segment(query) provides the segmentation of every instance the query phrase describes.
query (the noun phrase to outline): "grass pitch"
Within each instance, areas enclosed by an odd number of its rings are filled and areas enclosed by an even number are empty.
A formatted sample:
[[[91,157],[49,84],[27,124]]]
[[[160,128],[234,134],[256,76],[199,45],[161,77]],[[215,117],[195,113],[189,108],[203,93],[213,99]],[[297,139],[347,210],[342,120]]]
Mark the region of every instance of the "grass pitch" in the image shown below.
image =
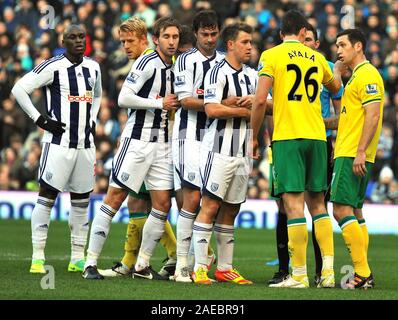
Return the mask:
[[[210,287],[164,281],[151,281],[127,278],[108,278],[102,281],[90,281],[82,279],[79,273],[67,273],[70,250],[69,229],[66,222],[51,221],[46,251],[46,264],[55,267],[55,289],[42,290],[40,283],[43,275],[33,275],[29,273],[31,254],[31,233],[29,221],[13,220],[0,220],[0,299],[97,299],[184,300],[255,300],[288,299],[331,300],[398,299],[398,263],[397,236],[379,235],[371,235],[370,242],[369,260],[375,278],[376,288],[368,290],[316,289],[313,285],[309,290],[268,288],[266,281],[276,272],[276,267],[268,267],[265,263],[276,258],[275,233],[271,230],[240,229],[236,231],[235,257],[234,264],[243,275],[255,283],[251,286],[239,286],[227,283],[215,284]],[[108,268],[122,257],[126,225],[122,224],[113,224],[99,263],[99,268]],[[350,259],[340,234],[335,234],[335,261],[336,283],[340,283],[340,279],[346,274],[340,273],[342,266],[350,263]],[[152,260],[155,269],[159,270],[166,253],[159,245]],[[312,245],[310,240],[308,251],[308,267],[310,280],[313,281],[314,271]]]

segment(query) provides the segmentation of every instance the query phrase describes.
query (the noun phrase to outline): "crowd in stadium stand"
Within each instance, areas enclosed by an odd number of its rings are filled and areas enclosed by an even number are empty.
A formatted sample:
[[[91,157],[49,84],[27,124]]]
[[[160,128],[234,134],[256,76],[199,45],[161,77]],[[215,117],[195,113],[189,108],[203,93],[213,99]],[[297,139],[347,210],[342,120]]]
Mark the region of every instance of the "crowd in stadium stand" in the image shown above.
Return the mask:
[[[367,192],[367,201],[378,203],[398,203],[398,1],[388,0],[302,1],[298,0],[260,1],[219,0],[207,1],[181,0],[109,0],[71,0],[59,1],[2,0],[0,6],[0,190],[38,190],[37,175],[41,151],[40,140],[42,132],[25,114],[10,95],[10,91],[15,81],[43,60],[62,53],[62,33],[66,25],[73,23],[85,25],[87,33],[87,46],[85,54],[99,62],[102,68],[103,86],[104,91],[99,116],[96,135],[97,155],[97,182],[95,192],[106,192],[111,162],[120,133],[127,119],[127,113],[117,107],[117,96],[131,65],[120,46],[118,38],[118,24],[132,15],[137,15],[146,21],[149,29],[157,18],[171,14],[183,24],[190,25],[194,14],[200,9],[215,9],[224,25],[237,21],[244,21],[255,28],[253,53],[250,65],[256,68],[261,51],[280,43],[279,24],[285,11],[296,8],[302,10],[317,29],[321,43],[320,49],[330,61],[336,61],[336,36],[353,12],[355,25],[365,33],[368,39],[367,58],[378,68],[384,79],[386,91],[383,127],[374,170]],[[264,152],[263,159],[255,162],[249,183],[248,198],[269,199],[268,184],[268,165],[267,152]],[[41,90],[33,92],[32,101],[40,111],[44,113],[44,98]],[[269,138],[265,132],[262,146],[269,144]],[[53,12],[54,20],[47,19]],[[48,4],[54,9],[49,11]]]

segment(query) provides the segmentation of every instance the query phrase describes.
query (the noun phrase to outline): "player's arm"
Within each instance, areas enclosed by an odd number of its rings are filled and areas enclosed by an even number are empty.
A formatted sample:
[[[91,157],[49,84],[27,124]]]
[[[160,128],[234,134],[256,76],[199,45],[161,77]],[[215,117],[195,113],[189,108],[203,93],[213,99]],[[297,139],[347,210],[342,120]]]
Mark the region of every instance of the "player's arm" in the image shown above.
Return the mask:
[[[250,117],[250,110],[246,108],[240,107],[235,107],[227,106],[222,103],[222,97],[224,89],[226,83],[225,76],[221,72],[213,75],[213,72],[209,71],[205,77],[204,86],[204,103],[206,115],[211,118],[222,119],[227,119],[237,117],[246,118]],[[210,81],[210,77],[214,77],[212,81]]]
[[[248,108],[242,107],[237,107],[231,108],[230,106],[226,106],[220,103],[206,103],[205,105],[205,109],[206,115],[210,118],[225,119],[236,118],[234,117],[241,118],[250,118],[250,111]]]
[[[101,102],[102,92],[102,78],[100,69],[98,66],[98,73],[97,78],[95,84],[93,96],[92,111],[92,117],[93,121],[91,129],[93,135],[95,135],[96,125],[96,121],[98,114]]]
[[[339,60],[335,62],[333,70],[333,73],[331,73],[330,69],[327,63],[326,59],[323,59],[324,73],[324,78],[323,80],[327,82],[323,82],[324,86],[328,89],[328,91],[334,94],[338,93],[342,85],[341,74],[344,73],[346,68],[343,63]]]
[[[324,117],[324,121],[326,129],[338,130],[338,124],[340,115],[341,105],[341,100],[339,99],[332,99],[332,104],[334,108],[335,112],[335,115],[331,117],[325,118]]]
[[[178,102],[176,96],[171,94],[163,98],[156,99],[150,98],[145,98],[138,95],[138,93],[142,88],[148,79],[153,76],[153,75],[156,70],[149,68],[142,70],[137,70],[135,67],[140,60],[136,60],[133,66],[131,71],[127,77],[125,81],[119,94],[118,100],[118,104],[121,108],[144,109],[156,109],[175,110],[179,103]]]
[[[353,167],[353,171],[355,175],[360,176],[365,176],[366,172],[366,168],[365,164],[366,160],[366,151],[375,134],[376,133],[380,116],[380,102],[376,102],[370,103],[364,106],[365,110],[365,118],[361,136],[360,140],[358,145],[357,154],[354,160]]]
[[[30,94],[36,89],[51,84],[53,80],[53,72],[49,66],[38,72],[36,68],[24,76],[16,82],[11,91],[18,103],[26,114],[41,128],[50,132],[55,135],[59,135],[66,131],[64,128],[66,124],[59,121],[53,120],[46,115],[41,115],[40,113],[33,104],[30,98]]]
[[[174,89],[179,101],[184,109],[189,110],[204,111],[204,106],[203,99],[196,98],[192,96],[195,89],[194,87],[193,68],[194,62],[190,61],[190,57],[183,54],[178,57],[175,63],[175,72]]]
[[[265,75],[260,77],[257,88],[254,103],[252,109],[250,123],[253,133],[253,158],[259,158],[258,143],[258,137],[259,131],[264,120],[265,115],[267,110],[267,99],[269,92],[272,87],[273,82],[273,78],[269,76]]]

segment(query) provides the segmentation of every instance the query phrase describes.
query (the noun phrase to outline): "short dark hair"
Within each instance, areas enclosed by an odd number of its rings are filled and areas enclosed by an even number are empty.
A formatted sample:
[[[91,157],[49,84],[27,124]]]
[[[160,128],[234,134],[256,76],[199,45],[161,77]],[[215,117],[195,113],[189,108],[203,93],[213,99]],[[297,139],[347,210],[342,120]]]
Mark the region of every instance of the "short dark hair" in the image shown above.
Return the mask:
[[[181,25],[181,30],[179,42],[179,46],[183,46],[187,44],[192,44],[193,48],[195,46],[196,42],[196,38],[192,30],[189,26],[185,25]]]
[[[196,34],[198,32],[199,28],[208,28],[212,29],[218,27],[219,30],[221,26],[219,18],[218,19],[217,13],[213,10],[202,10],[195,14],[194,18],[193,19],[193,30]]]
[[[237,37],[240,31],[242,31],[250,34],[253,32],[253,28],[249,25],[245,23],[235,23],[225,27],[222,31],[221,36],[222,42],[226,49],[227,47],[227,42],[230,40],[236,40]]]
[[[307,31],[311,31],[312,32],[314,36],[314,40],[317,41],[318,41],[318,35],[317,31],[313,25],[309,23],[308,24]]]
[[[345,30],[344,30],[339,33],[338,34],[336,38],[346,35],[348,36],[348,38],[349,42],[353,45],[358,42],[361,42],[363,51],[364,53],[366,49],[367,42],[366,38],[362,31],[358,29],[347,29]]]
[[[283,35],[298,35],[301,29],[304,27],[307,29],[309,28],[309,24],[306,19],[305,17],[300,11],[296,10],[290,10],[285,13],[285,14],[282,19],[281,27],[281,31]]]
[[[179,31],[180,34],[181,32],[181,26],[179,22],[175,19],[171,17],[162,17],[155,21],[154,25],[153,26],[153,34],[155,37],[159,37],[161,31],[169,27],[177,27]]]

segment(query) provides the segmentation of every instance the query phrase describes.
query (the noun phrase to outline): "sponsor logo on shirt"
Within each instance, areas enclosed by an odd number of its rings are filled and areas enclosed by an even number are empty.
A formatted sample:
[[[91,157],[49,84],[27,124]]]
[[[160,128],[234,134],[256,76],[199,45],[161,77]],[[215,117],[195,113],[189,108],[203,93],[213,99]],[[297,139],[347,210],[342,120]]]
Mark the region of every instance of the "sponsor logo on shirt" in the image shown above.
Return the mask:
[[[90,94],[87,94],[89,92],[87,92],[86,91],[86,95],[82,96],[76,96],[68,95],[68,101],[71,102],[85,102],[92,103],[92,95],[90,91]]]

